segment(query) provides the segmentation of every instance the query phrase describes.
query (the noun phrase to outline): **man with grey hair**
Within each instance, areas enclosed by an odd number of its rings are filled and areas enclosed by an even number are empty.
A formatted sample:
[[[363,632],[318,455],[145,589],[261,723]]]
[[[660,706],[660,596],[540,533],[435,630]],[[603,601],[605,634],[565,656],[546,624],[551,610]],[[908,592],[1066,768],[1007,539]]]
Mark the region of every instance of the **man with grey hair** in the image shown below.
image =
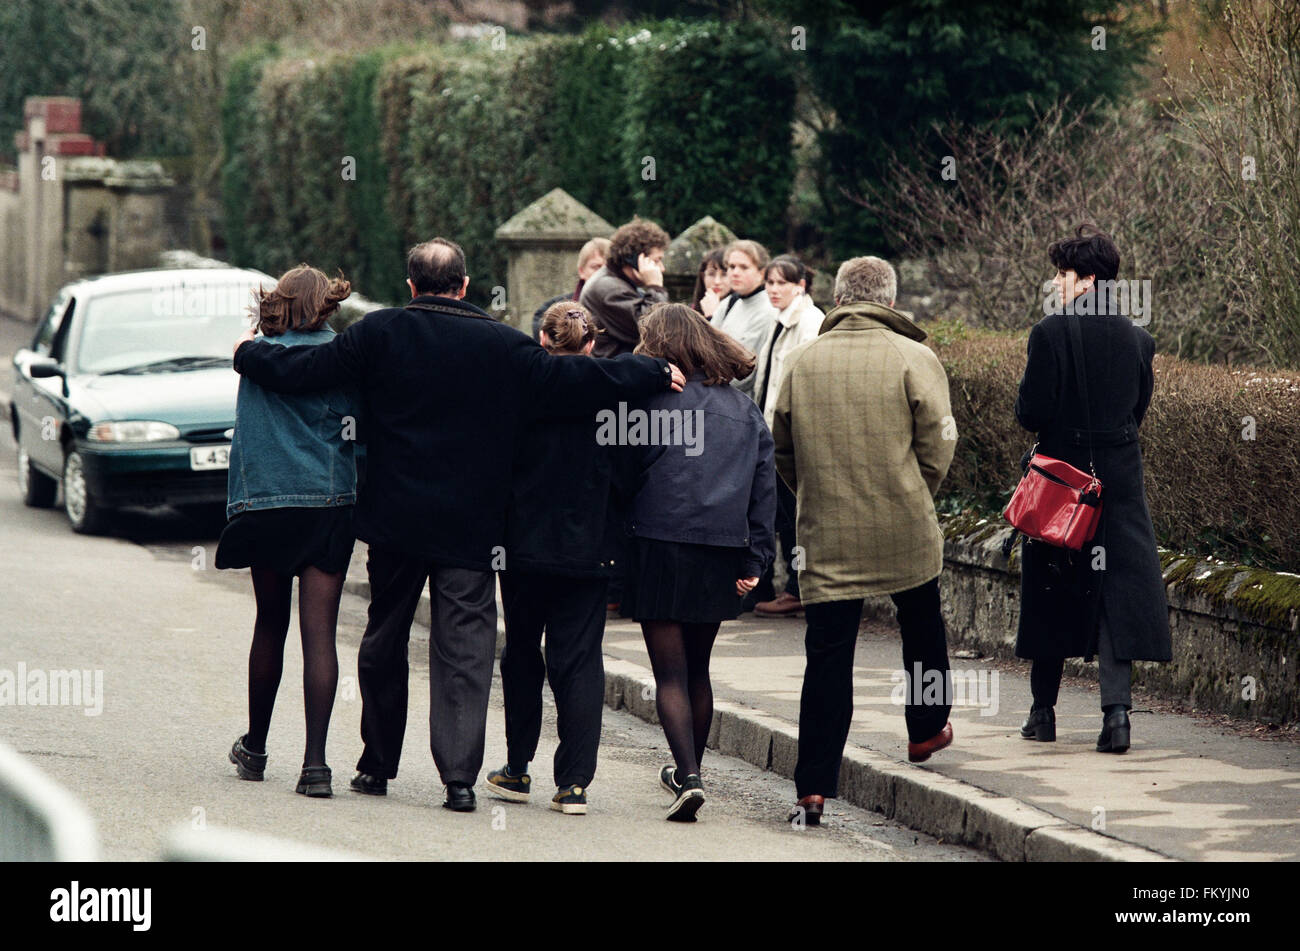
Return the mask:
[[[932,500],[954,456],[956,435],[944,369],[910,316],[893,308],[898,284],[894,268],[878,257],[856,257],[840,266],[835,283],[835,307],[827,314],[817,338],[792,352],[787,360],[774,417],[775,462],[779,473],[796,496],[796,536],[805,558],[799,579],[806,620],[806,666],[799,716],[799,751],[795,777],[799,799],[794,815],[816,824],[827,797],[836,797],[841,760],[853,712],[853,656],[865,596],[888,594],[895,604],[902,638],[909,761],[919,762],[953,742],[949,716],[951,693],[945,627],[940,611],[938,579],[943,563],[943,539]]]
[[[874,302],[890,307],[895,303],[897,288],[896,270],[887,262],[873,255],[848,259],[842,263],[836,274],[834,293],[836,304],[854,302]]]

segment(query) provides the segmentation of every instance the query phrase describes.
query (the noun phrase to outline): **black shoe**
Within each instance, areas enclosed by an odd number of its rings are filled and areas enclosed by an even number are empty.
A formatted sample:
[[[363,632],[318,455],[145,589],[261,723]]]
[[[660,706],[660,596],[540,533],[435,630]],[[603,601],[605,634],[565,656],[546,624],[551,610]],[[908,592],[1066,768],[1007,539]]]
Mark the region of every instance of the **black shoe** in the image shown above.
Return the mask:
[[[1103,729],[1098,739],[1096,748],[1098,752],[1107,752],[1121,754],[1127,751],[1130,745],[1130,723],[1127,710],[1122,707],[1105,715],[1103,721]]]
[[[1046,742],[1052,742],[1056,740],[1056,731],[1054,707],[1044,707],[1032,710],[1020,729],[1020,735],[1025,739]]]
[[[586,788],[579,785],[560,786],[550,804],[550,809],[572,815],[585,815],[587,811]]]
[[[387,787],[387,779],[359,772],[350,782],[350,788],[354,791],[369,795],[382,796],[386,795]]]
[[[676,768],[674,764],[668,764],[661,768],[659,776],[661,787],[675,798],[680,795],[682,788],[682,784],[676,780]]]
[[[685,779],[674,803],[670,806],[666,817],[668,821],[681,822],[696,822],[696,814],[704,803],[705,798],[701,780],[698,774],[690,774]]]
[[[252,781],[263,781],[267,758],[267,753],[253,753],[244,746],[245,734],[235,741],[229,754],[229,761],[236,765],[238,774],[240,779]]]
[[[476,810],[476,796],[471,786],[461,783],[449,783],[446,787],[443,807],[458,812],[470,812]]]
[[[531,778],[527,772],[513,773],[508,764],[498,770],[490,772],[486,778],[486,785],[490,793],[508,801],[523,803],[528,802],[530,797]]]
[[[328,766],[303,767],[295,792],[314,798],[327,798],[332,796],[332,772]]]

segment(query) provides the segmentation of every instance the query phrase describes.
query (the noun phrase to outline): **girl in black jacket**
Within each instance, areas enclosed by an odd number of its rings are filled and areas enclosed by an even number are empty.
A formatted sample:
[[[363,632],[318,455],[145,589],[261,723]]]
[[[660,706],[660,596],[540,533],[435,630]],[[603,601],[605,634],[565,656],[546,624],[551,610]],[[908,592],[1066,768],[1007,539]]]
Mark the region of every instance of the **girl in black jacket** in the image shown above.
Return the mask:
[[[554,760],[555,795],[550,807],[565,814],[586,814],[587,788],[595,773],[604,699],[604,674],[601,653],[608,581],[616,561],[618,519],[612,516],[616,493],[615,446],[598,443],[594,416],[587,412],[570,418],[535,420],[522,433],[513,474],[504,569],[500,575],[507,641],[500,658],[509,762],[487,776],[487,786],[495,795],[510,801],[527,802],[532,782],[527,770],[540,738],[543,680],[549,677],[557,708],[559,743]],[[549,306],[540,323],[540,342],[550,353],[582,359],[590,355],[596,335],[595,323],[582,305],[566,299]],[[545,658],[540,646],[545,632]]]

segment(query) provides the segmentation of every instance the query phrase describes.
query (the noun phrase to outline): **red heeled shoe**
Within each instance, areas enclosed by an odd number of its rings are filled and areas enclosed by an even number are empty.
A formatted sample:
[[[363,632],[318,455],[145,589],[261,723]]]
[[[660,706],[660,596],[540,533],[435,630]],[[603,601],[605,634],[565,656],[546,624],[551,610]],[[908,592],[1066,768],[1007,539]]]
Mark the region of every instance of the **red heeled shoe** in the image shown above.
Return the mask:
[[[789,818],[792,823],[798,821],[801,816],[805,825],[812,826],[820,825],[820,821],[824,810],[824,796],[815,794],[800,798],[791,811]]]
[[[908,756],[909,762],[918,763],[929,759],[932,754],[951,745],[953,741],[953,732],[951,723],[947,723],[941,731],[933,737],[920,743],[908,743]]]

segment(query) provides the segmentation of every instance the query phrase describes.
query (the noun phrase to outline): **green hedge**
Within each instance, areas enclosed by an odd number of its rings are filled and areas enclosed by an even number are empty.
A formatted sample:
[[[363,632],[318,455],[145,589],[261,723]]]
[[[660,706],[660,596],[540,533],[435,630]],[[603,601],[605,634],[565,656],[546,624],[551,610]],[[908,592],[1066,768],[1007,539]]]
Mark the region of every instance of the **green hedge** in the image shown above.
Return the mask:
[[[255,98],[263,69],[269,59],[276,55],[274,47],[260,46],[244,51],[231,62],[226,75],[221,114],[224,157],[221,172],[221,188],[224,219],[222,229],[228,256],[234,263],[255,266],[256,260],[248,225],[255,220],[251,194],[254,172],[255,155],[250,144],[255,118],[249,111],[255,107]]]
[[[361,292],[378,299],[402,299],[402,248],[437,234],[453,237],[465,246],[471,277],[471,299],[482,305],[506,278],[505,259],[492,234],[504,220],[557,185],[616,225],[636,213],[659,221],[673,233],[709,213],[740,233],[780,245],[793,174],[791,127],[795,86],[785,47],[759,26],[670,22],[611,30],[597,26],[579,37],[508,38],[505,50],[486,42],[449,44],[415,53],[391,50],[305,59],[245,56],[232,66],[224,106],[226,230],[233,260],[274,272],[302,260],[330,269],[341,266]],[[345,154],[356,158],[357,180],[343,181],[340,161]],[[641,176],[646,154],[655,158],[655,178]]]
[[[634,202],[643,215],[659,221],[675,235],[707,212],[742,236],[757,239],[771,247],[784,247],[786,211],[793,182],[794,164],[790,130],[795,106],[794,57],[803,55],[791,50],[787,39],[761,26],[742,23],[678,25],[664,44],[648,31],[639,34],[639,59],[630,75],[623,153],[630,160]],[[647,181],[640,172],[646,154],[656,158],[656,179]]]

